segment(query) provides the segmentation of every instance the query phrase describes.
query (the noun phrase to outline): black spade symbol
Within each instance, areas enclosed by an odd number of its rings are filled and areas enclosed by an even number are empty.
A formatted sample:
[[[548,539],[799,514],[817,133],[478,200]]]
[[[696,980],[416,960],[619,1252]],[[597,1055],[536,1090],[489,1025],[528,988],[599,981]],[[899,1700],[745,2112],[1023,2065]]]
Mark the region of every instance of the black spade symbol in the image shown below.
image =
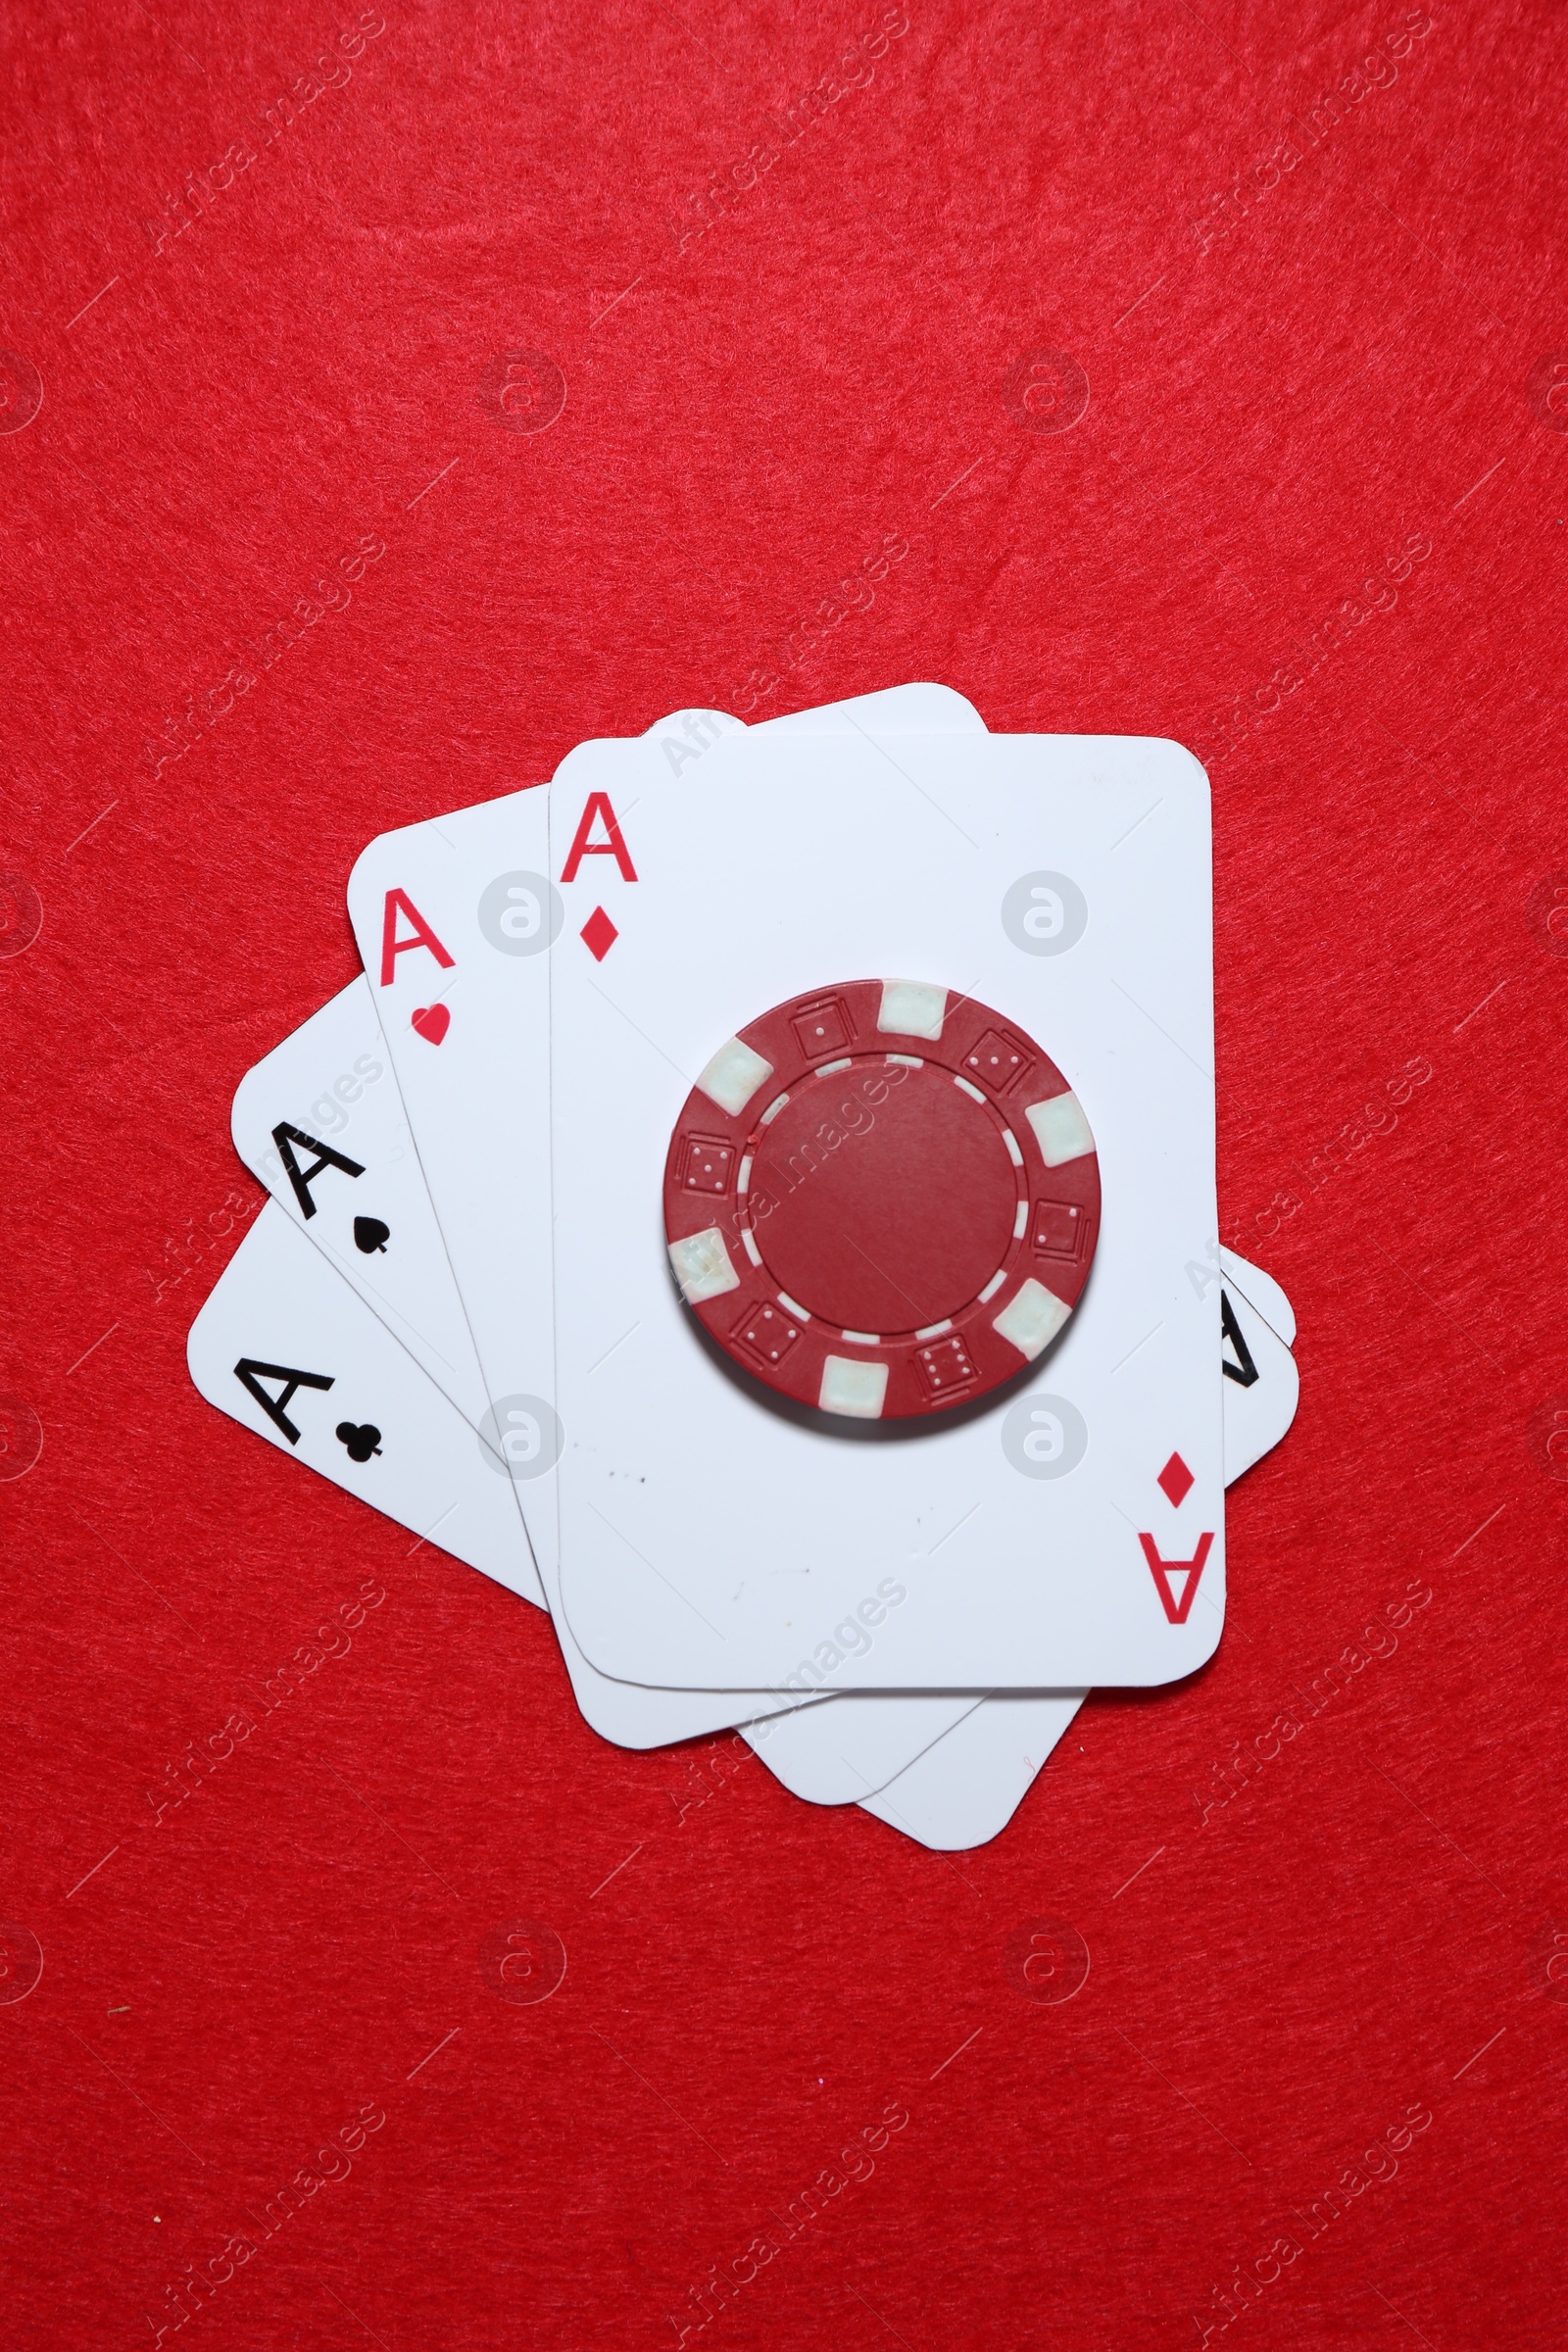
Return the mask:
[[[390,1237],[390,1228],[379,1219],[368,1216],[359,1216],[354,1219],[353,1232],[357,1249],[363,1253],[383,1251]]]
[[[343,1444],[351,1460],[357,1463],[366,1463],[373,1453],[379,1456],[381,1433],[376,1426],[368,1423],[361,1426],[345,1421],[337,1425],[335,1434],[339,1442]]]

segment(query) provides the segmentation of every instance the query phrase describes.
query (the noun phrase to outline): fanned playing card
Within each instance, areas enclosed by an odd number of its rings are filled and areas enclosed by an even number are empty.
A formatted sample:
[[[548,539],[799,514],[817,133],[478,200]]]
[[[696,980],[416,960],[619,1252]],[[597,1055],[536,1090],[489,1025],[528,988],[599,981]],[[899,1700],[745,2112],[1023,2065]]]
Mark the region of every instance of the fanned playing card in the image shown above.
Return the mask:
[[[1127,739],[818,739],[808,759],[759,733],[724,738],[671,795],[644,743],[580,746],[551,787],[551,863],[564,895],[589,873],[551,959],[563,1594],[576,1639],[607,1674],[727,1686],[741,1675],[782,1690],[1171,1681],[1212,1652],[1223,1612],[1223,1460],[1215,1363],[1220,1306],[1185,1274],[1215,1246],[1208,798],[1202,771],[1179,746]],[[875,1637],[863,1651],[839,1636],[856,1620]]]
[[[362,856],[350,883],[350,909],[372,981],[389,1052],[487,1379],[496,1438],[509,1456],[547,1588],[553,1574],[554,1363],[550,1317],[548,1137],[543,1107],[548,1046],[546,954],[559,925],[558,896],[547,872],[544,795],[524,793],[387,837]],[[613,1683],[591,1669],[558,1609],[558,1628],[580,1705],[596,1729],[628,1744],[649,1745],[800,1703],[800,1694],[740,1690],[720,1700]],[[711,714],[661,723],[647,740],[663,775],[683,767],[682,747],[693,742],[709,753],[719,732]],[[983,732],[970,707],[945,689],[907,690],[923,717]],[[919,1747],[882,1715],[875,1718],[875,1772],[896,1772]],[[830,1782],[817,1772],[811,1789],[847,1802],[865,1785],[860,1777]],[[937,1729],[973,1703],[972,1693],[930,1711]],[[903,693],[874,699],[884,713],[905,709]]]

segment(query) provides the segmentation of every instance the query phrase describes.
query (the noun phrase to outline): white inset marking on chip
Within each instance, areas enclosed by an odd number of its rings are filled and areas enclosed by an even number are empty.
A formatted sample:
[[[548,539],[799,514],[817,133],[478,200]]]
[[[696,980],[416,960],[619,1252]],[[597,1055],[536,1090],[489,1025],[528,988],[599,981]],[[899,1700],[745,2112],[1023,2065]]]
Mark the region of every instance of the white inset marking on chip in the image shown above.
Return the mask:
[[[750,1177],[754,1162],[752,1155],[748,1154],[741,1161],[737,1181],[737,1192],[739,1196],[745,1196],[749,1189]]]
[[[877,1025],[880,1032],[922,1037],[935,1041],[942,1036],[948,991],[924,983],[890,980],[883,983]]]
[[[715,1226],[668,1245],[670,1260],[686,1300],[694,1305],[740,1287],[739,1278],[733,1268],[722,1232]]]
[[[1034,1361],[1061,1330],[1072,1310],[1045,1287],[1030,1277],[994,1322],[994,1328],[1028,1360]]]
[[[885,1058],[887,1062],[913,1068],[924,1067],[923,1057],[890,1053]]]
[[[770,1075],[773,1066],[733,1036],[720,1048],[698,1077],[697,1086],[730,1115],[737,1115]]]
[[[842,1070],[852,1066],[852,1057],[847,1056],[840,1059],[819,1065],[814,1074],[819,1078]]]
[[[845,1329],[839,1334],[846,1342],[873,1347],[882,1345],[881,1335],[860,1332]]]
[[[949,1318],[918,1331],[914,1335],[916,1342],[925,1342],[945,1333],[953,1328],[952,1318]]]
[[[748,1256],[753,1264],[759,1267],[762,1265],[761,1255],[750,1226],[742,1228],[742,1242]]]
[[[993,1277],[978,1296],[978,1303],[987,1302],[1003,1285],[1006,1277],[1006,1269],[1003,1266]]]
[[[1004,1143],[1013,1165],[1023,1165],[1021,1151],[1010,1129],[1004,1126],[1002,1131]]]
[[[824,1362],[818,1401],[820,1409],[849,1417],[877,1418],[882,1414],[888,1379],[888,1366],[828,1355]]]
[[[1013,1231],[1013,1239],[1021,1238],[1027,1228],[1028,1220],[1028,1200],[1020,1200],[1018,1204]]]
[[[1047,1166],[1053,1168],[1094,1152],[1095,1146],[1093,1135],[1081,1105],[1073,1093],[1068,1092],[1045,1102],[1029,1105],[1025,1114],[1037,1138]]]
[[[798,1317],[803,1321],[808,1321],[812,1319],[808,1310],[807,1310],[788,1295],[781,1292],[777,1296],[778,1302],[790,1313]]]
[[[761,1114],[760,1124],[764,1126],[771,1123],[779,1114],[790,1099],[787,1092],[777,1097]]]
[[[955,1074],[954,1083],[975,1101],[984,1104],[987,1099],[981,1090],[962,1076]]]

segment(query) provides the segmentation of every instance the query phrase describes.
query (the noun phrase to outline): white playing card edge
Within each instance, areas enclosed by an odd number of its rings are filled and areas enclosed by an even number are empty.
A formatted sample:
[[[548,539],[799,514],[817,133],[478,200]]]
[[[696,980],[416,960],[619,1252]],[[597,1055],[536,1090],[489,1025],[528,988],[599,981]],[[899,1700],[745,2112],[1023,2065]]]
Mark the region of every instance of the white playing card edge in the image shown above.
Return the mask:
[[[1219,1251],[1221,1273],[1241,1292],[1248,1302],[1289,1349],[1294,1349],[1297,1333],[1297,1321],[1293,1306],[1282,1285],[1265,1270],[1222,1245]]]
[[[780,1715],[760,1724],[736,1726],[740,1735],[786,1788],[805,1802],[830,1807],[861,1802],[875,1795],[948,1736],[981,1703],[986,1693],[909,1692],[837,1693],[832,1716],[821,1724],[821,1740],[807,1742],[808,1752],[801,1757],[779,1752],[780,1740],[791,1746],[801,1743],[795,1728],[801,1717]],[[915,1744],[895,1763],[885,1757],[867,1774],[847,1751],[867,1729],[882,1731],[921,1722],[922,1715],[930,1727],[923,1738],[914,1730]],[[896,1709],[899,1714],[886,1724],[877,1721],[877,1710]],[[814,1750],[825,1742],[835,1752],[825,1757]],[[773,1729],[773,1752],[768,1753],[770,1725]]]

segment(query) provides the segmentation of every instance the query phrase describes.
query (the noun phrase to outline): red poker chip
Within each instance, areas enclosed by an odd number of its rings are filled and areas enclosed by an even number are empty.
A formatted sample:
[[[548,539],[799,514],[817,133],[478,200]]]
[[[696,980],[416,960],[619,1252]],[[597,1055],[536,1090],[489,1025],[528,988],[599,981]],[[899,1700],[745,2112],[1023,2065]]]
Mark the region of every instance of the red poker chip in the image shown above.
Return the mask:
[[[1101,1185],[1092,1132],[1067,1080],[1027,1033],[979,1003],[921,982],[863,980],[836,985],[776,1006],[720,1046],[685,1102],[666,1157],[662,1203],[671,1264],[688,1305],[732,1362],[800,1404],[854,1418],[915,1418],[975,1400],[1013,1378],[1058,1335],[1085,1288],[1099,1233]]]

